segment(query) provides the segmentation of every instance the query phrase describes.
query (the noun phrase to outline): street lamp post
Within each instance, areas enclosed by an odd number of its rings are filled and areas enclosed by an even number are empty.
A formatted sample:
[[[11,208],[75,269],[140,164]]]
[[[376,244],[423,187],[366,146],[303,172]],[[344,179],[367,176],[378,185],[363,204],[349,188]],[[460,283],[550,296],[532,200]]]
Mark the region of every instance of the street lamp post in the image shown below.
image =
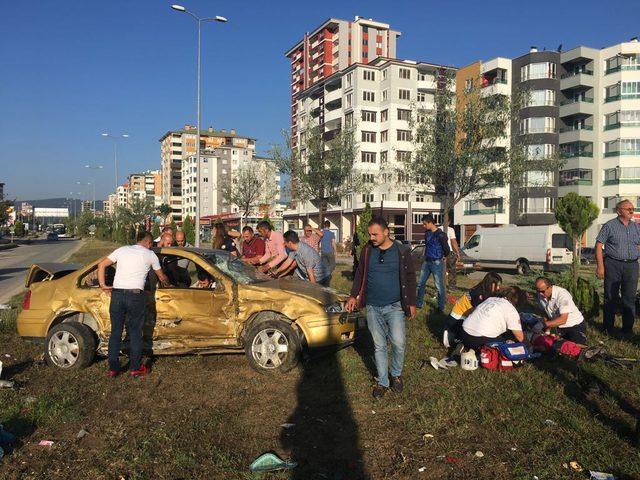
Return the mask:
[[[93,187],[93,201],[92,206],[94,214],[94,216],[96,211],[95,198],[95,175],[92,179]],[[93,170],[99,170],[103,169],[103,165],[85,165],[85,168]]]
[[[193,13],[189,11],[183,6],[173,4],[171,8],[179,12],[186,13],[192,17],[197,23],[197,104],[196,108],[197,112],[196,139],[196,167],[195,171],[196,183],[195,229],[195,247],[200,247],[200,178],[199,174],[200,160],[200,143],[201,121],[201,26],[203,22],[210,21],[225,23],[228,20],[224,17],[220,16],[205,18],[200,18]]]
[[[118,134],[116,135],[105,132],[100,135],[105,138],[113,141],[114,149],[114,164],[115,186],[115,190],[116,200],[118,197],[118,172],[117,149],[118,141],[129,138],[129,134]],[[114,209],[114,213],[115,227],[117,230],[117,209],[118,201],[116,201],[116,206]]]

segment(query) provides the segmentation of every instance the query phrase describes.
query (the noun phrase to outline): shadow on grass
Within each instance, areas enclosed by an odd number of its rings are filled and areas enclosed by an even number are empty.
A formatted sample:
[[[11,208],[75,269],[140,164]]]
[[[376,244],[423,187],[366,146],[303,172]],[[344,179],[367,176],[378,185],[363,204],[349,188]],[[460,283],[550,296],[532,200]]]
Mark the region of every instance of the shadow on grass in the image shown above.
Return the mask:
[[[302,374],[297,387],[297,406],[287,422],[296,425],[291,429],[284,429],[280,438],[282,446],[291,450],[291,457],[298,465],[291,473],[291,480],[306,480],[314,478],[341,479],[369,479],[363,460],[360,445],[357,425],[353,416],[349,398],[345,390],[341,366],[335,352],[309,357],[302,364]]]
[[[614,390],[605,382],[597,376],[590,373],[581,368],[580,364],[560,357],[556,357],[552,359],[543,359],[535,363],[536,367],[552,376],[554,380],[564,385],[564,394],[571,400],[581,405],[593,414],[593,418],[609,429],[622,440],[636,447],[640,445],[639,428],[640,411],[618,392]],[[602,407],[606,401],[610,407],[618,409],[634,418],[636,427],[630,427],[628,422],[617,416],[612,415]]]

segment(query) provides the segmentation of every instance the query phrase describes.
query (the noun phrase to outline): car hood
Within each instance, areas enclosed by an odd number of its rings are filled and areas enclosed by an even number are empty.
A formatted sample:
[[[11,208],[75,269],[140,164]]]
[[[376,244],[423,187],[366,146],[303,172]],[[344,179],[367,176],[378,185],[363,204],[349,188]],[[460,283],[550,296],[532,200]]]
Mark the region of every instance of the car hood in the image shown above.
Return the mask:
[[[333,289],[315,284],[296,278],[281,278],[255,284],[261,288],[271,289],[283,292],[287,292],[296,295],[305,297],[318,302],[323,305],[327,305],[337,301],[345,301],[348,296]]]

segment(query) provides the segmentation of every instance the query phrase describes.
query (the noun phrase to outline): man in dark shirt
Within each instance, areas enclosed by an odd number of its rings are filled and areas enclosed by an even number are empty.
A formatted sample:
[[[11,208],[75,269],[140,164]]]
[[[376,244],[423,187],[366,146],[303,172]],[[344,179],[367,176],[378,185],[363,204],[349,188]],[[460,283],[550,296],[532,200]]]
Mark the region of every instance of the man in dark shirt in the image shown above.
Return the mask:
[[[447,235],[436,226],[434,218],[431,214],[423,215],[422,221],[425,231],[425,256],[418,284],[417,299],[416,307],[419,308],[423,307],[426,284],[432,273],[434,280],[438,295],[438,309],[442,314],[445,308],[444,287],[444,257],[448,256],[450,252],[448,245]]]
[[[617,217],[605,223],[602,227],[596,239],[596,246],[597,276],[604,279],[604,290],[603,325],[607,333],[613,333],[614,327],[616,306],[620,293],[622,300],[622,334],[631,336],[635,317],[635,303],[639,272],[638,259],[640,255],[638,248],[640,244],[640,226],[633,221],[634,205],[628,200],[623,200],[616,205]]]
[[[411,319],[415,314],[415,273],[409,249],[389,239],[389,231],[386,221],[380,217],[375,217],[367,224],[370,241],[363,249],[350,296],[345,309],[350,312],[362,305],[366,305],[367,323],[374,342],[378,382],[373,391],[373,397],[378,398],[382,397],[390,386],[387,347],[389,340],[392,346],[391,377],[391,389],[398,393],[402,392],[403,386],[401,375],[403,366],[406,340],[404,313]]]

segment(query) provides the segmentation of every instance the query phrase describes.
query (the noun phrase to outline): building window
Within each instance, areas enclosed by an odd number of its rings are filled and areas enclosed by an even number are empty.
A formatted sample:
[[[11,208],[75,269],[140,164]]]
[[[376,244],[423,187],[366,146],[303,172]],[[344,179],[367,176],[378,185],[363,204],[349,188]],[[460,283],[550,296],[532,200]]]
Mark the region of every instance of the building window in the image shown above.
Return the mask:
[[[374,81],[375,79],[375,71],[369,70],[363,70],[363,80]]]
[[[361,140],[362,142],[375,143],[376,141],[376,132],[364,131],[360,132],[362,133]]]
[[[381,152],[380,163],[382,164],[386,163],[388,160],[388,151],[383,151]]]
[[[552,213],[553,209],[555,205],[555,199],[550,197],[541,197],[537,198],[521,198],[519,201],[519,208],[521,213]]]
[[[410,121],[411,117],[411,110],[403,109],[398,109],[397,112],[397,119],[399,120],[406,121]]]
[[[383,143],[388,141],[388,130],[383,130],[385,131],[380,132],[380,142]]]
[[[363,91],[363,101],[375,102],[375,92],[369,91]]]
[[[544,90],[535,90],[531,91],[526,104],[527,107],[542,106],[556,106],[556,93],[554,90],[546,89]]]
[[[520,119],[520,134],[545,133],[554,133],[556,130],[556,117],[531,117],[531,118]]]
[[[563,170],[559,172],[559,186],[578,185],[582,184],[587,185],[592,185],[592,170],[586,169],[573,169],[569,170]]]
[[[348,127],[352,127],[353,125],[353,112],[351,112],[345,115],[345,125]]]
[[[398,193],[397,195],[397,199],[398,201],[407,202],[409,198],[409,194],[405,193]]]
[[[405,151],[397,150],[396,153],[396,161],[401,162],[409,161],[411,158],[411,152],[409,151]]]
[[[388,68],[386,68],[382,70],[382,80],[386,80],[387,78],[388,72]]]
[[[399,68],[399,78],[402,79],[410,79],[411,77],[411,70],[406,68]]]
[[[387,101],[388,97],[388,89],[384,89],[382,92],[382,101]]]
[[[374,194],[368,193],[364,193],[366,194],[362,194],[362,203],[370,203],[374,201]]]
[[[398,96],[400,100],[410,100],[411,96],[411,91],[407,89],[399,89],[398,92]]]
[[[533,80],[534,79],[556,78],[556,64],[549,62],[541,62],[539,63],[532,63],[521,67],[521,81]]]
[[[408,130],[397,130],[397,140],[400,141],[411,141],[411,132]]]
[[[348,93],[346,96],[346,100],[345,101],[346,108],[351,108],[353,103],[353,98],[352,93]]]
[[[425,102],[428,100],[427,93],[425,92],[418,92],[417,95],[417,101],[420,102]]]
[[[373,183],[374,181],[374,174],[369,173],[366,173],[362,174],[362,179],[363,183]]]
[[[371,111],[363,110],[361,112],[361,118],[363,122],[376,122],[376,116],[377,116],[375,111]]]
[[[464,92],[467,93],[471,92],[473,88],[473,79],[470,78],[465,80]]]
[[[544,171],[528,171],[525,175],[525,186],[530,187],[552,187],[554,184],[554,177],[552,172]]]
[[[372,152],[362,151],[361,154],[361,159],[362,163],[376,163],[376,152]]]
[[[556,148],[554,144],[535,144],[529,145],[527,147],[528,160],[542,160],[550,157],[554,155]]]
[[[351,87],[352,85],[352,72],[351,72],[346,75],[346,87]]]
[[[381,115],[381,122],[385,122],[388,121],[388,109],[387,109],[380,111]]]

